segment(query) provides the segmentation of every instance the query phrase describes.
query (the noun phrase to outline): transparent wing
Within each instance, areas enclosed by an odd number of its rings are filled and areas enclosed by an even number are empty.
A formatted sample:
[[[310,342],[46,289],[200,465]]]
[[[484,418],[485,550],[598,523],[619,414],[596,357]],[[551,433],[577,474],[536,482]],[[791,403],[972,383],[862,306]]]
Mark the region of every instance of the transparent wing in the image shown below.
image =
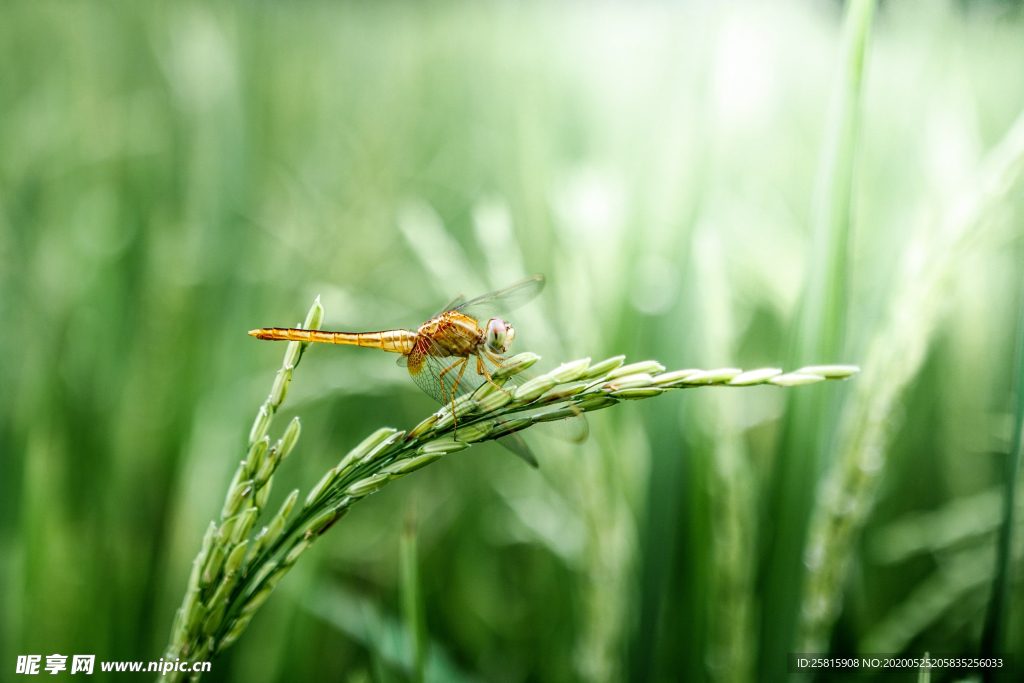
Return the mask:
[[[583,443],[589,437],[589,425],[583,412],[581,410],[576,414],[557,421],[539,423],[532,427],[547,436],[574,443]],[[534,377],[531,373],[524,371],[510,377],[503,386],[510,389],[525,383]],[[489,373],[493,374],[500,367],[490,359],[484,356],[484,363]]]
[[[534,428],[544,435],[556,438],[560,440],[579,444],[585,442],[589,435],[589,425],[583,412],[581,410],[576,414],[557,421],[539,423]]]
[[[518,433],[511,433],[496,440],[497,443],[522,459],[534,468],[540,467],[532,451],[526,443]]]
[[[432,340],[424,338],[409,357],[400,357],[398,364],[407,367],[415,383],[438,403],[450,406],[454,393],[455,398],[474,391],[487,380],[476,371],[476,358],[444,357]],[[537,424],[535,428],[545,435],[575,443],[583,443],[589,436],[589,426],[584,414],[580,413],[561,420]],[[511,390],[534,377],[526,372],[520,372],[507,380],[504,386]],[[500,366],[485,356],[484,363],[489,374],[493,374]],[[437,350],[432,355],[426,349]],[[465,362],[465,368],[460,367]]]
[[[486,378],[477,372],[476,357],[445,357],[433,340],[422,338],[412,353],[399,359],[398,364],[407,368],[417,386],[441,405],[450,405],[453,399],[474,391],[486,382]],[[533,428],[558,439],[579,443],[585,441],[589,432],[588,424],[582,412],[562,420],[537,424]],[[534,467],[538,466],[537,461],[530,448],[519,434],[511,433],[495,441]],[[510,389],[527,381],[531,376],[521,372],[508,379],[504,385]],[[499,366],[486,357],[484,363],[489,373],[493,373]]]
[[[417,386],[437,402],[444,405],[450,405],[453,399],[476,389],[485,380],[475,372],[475,358],[444,356],[439,346],[428,338],[422,336],[413,351],[408,357],[402,356],[397,363],[406,367]]]
[[[453,298],[431,316],[431,318],[435,318],[443,313],[454,309],[460,306],[466,302],[465,297],[460,294]]]
[[[456,306],[448,310],[454,310],[481,321],[506,314],[530,301],[538,295],[545,285],[545,278],[541,275],[537,275],[504,288],[478,297]]]
[[[438,403],[450,405],[453,392],[456,397],[476,390],[486,379],[476,372],[475,358],[441,357],[429,353],[433,342],[425,338],[408,357],[402,356],[399,360],[399,365],[407,367],[415,383]],[[522,459],[534,468],[538,467],[537,461],[531,450],[521,436],[514,432],[496,440],[497,443]],[[464,361],[467,365],[464,369],[459,367]],[[461,370],[463,376],[455,384]]]

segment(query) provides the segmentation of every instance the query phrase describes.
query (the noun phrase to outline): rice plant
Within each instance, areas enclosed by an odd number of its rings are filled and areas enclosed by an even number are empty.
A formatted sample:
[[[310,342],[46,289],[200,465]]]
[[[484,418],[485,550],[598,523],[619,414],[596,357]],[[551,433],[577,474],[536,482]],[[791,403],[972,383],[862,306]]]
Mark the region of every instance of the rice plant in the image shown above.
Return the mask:
[[[355,503],[389,484],[446,456],[469,448],[472,444],[502,438],[541,423],[554,422],[628,401],[655,397],[672,390],[705,387],[747,387],[765,384],[793,387],[853,377],[860,369],[849,365],[810,366],[788,373],[774,367],[748,371],[732,368],[708,370],[690,369],[668,371],[654,360],[626,364],[623,355],[592,364],[589,358],[568,362],[507,391],[501,387],[508,379],[533,366],[540,357],[527,351],[512,357],[493,375],[494,384],[485,383],[406,432],[386,427],[376,431],[351,450],[311,488],[297,514],[292,517],[300,492],[294,490],[264,528],[250,539],[250,533],[266,505],[275,472],[294,447],[300,432],[298,417],[292,421],[279,441],[271,447],[267,432],[288,391],[294,373],[309,342],[291,341],[268,398],[258,412],[250,432],[248,455],[238,466],[227,493],[219,522],[211,521],[195,559],[181,607],[177,611],[165,659],[193,662],[213,659],[240,637],[254,616],[306,550],[350,511]],[[318,330],[325,313],[318,298],[305,319],[301,329]],[[416,646],[416,676],[423,677],[423,645]],[[405,558],[404,567],[416,559]],[[183,677],[178,670],[171,677]]]
[[[813,652],[823,647],[841,605],[844,583],[856,539],[871,509],[879,475],[883,472],[893,424],[890,419],[907,384],[916,376],[928,350],[932,333],[944,313],[944,295],[958,258],[985,239],[985,233],[996,229],[1001,222],[990,213],[997,210],[1024,170],[1024,118],[1022,114],[978,170],[974,184],[967,192],[951,201],[940,229],[925,226],[905,256],[920,264],[920,268],[907,263],[884,326],[875,334],[864,363],[869,369],[853,397],[838,447],[839,454],[819,492],[812,529],[805,549],[809,576],[803,595],[802,616],[803,648]],[[922,250],[929,250],[932,255],[920,260]]]
[[[331,679],[379,683],[500,680],[591,683],[773,680],[785,675],[783,654],[800,647],[831,654],[1024,652],[1019,473],[1013,473],[1021,263],[1021,9],[1014,0],[674,3],[311,3],[4,3],[0,16],[0,658],[94,653],[99,662],[218,654],[207,681],[259,683]],[[541,457],[540,470],[525,467],[486,438],[347,504],[343,518],[279,575],[324,504],[303,501],[344,456],[385,425],[407,431],[380,460],[328,476],[327,496],[417,458],[402,448],[455,442],[443,411],[426,434],[408,436],[437,407],[387,359],[354,350],[286,351],[242,334],[322,296],[325,330],[407,327],[454,294],[492,290],[537,271],[550,277],[546,297],[516,315],[517,344],[545,361],[625,356],[673,368],[754,368],[848,361],[865,369],[852,383],[667,392],[656,401],[611,399],[616,407],[589,415],[591,438],[581,446],[543,439],[532,418],[566,405],[526,403],[509,415]],[[251,615],[242,611],[276,575],[276,587],[229,649],[215,643]],[[188,572],[210,529],[197,575]]]

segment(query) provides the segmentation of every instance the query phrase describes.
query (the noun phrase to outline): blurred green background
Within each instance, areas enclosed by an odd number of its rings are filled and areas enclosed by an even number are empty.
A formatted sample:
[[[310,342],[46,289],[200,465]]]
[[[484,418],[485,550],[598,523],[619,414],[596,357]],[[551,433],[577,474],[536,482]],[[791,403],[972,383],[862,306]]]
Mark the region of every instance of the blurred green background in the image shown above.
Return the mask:
[[[821,652],[976,653],[988,608],[1013,418],[1011,399],[1023,260],[1020,227],[1022,146],[1008,132],[1024,106],[1024,14],[1015,2],[885,1],[874,19],[865,71],[849,235],[837,252],[848,272],[839,353],[802,359],[795,331],[820,258],[812,233],[830,105],[842,87],[843,6],[835,2],[727,3],[4,3],[0,19],[0,677],[9,681],[17,654],[91,653],[103,660],[159,659],[205,526],[216,516],[257,408],[269,389],[284,348],[245,336],[252,327],[296,324],[319,293],[326,309],[324,328],[358,331],[419,324],[454,293],[476,294],[540,271],[550,282],[540,300],[514,317],[517,349],[540,352],[542,370],[581,356],[655,358],[670,368],[857,362],[862,376],[826,387],[680,391],[592,415],[590,441],[581,448],[528,436],[543,465],[535,472],[490,443],[445,459],[365,500],[303,559],[206,681],[408,681],[400,597],[399,542],[407,512],[415,509],[433,681],[743,681],[784,679],[784,654],[808,642]],[[303,439],[280,473],[270,509],[293,487],[307,489],[351,447],[380,425],[409,428],[435,408],[386,353],[314,346],[298,370],[280,423],[301,414]],[[1024,657],[1021,591],[1010,591],[1005,651]],[[820,434],[815,458],[790,468],[785,444],[805,428]],[[815,425],[799,422],[799,401],[819,407]]]

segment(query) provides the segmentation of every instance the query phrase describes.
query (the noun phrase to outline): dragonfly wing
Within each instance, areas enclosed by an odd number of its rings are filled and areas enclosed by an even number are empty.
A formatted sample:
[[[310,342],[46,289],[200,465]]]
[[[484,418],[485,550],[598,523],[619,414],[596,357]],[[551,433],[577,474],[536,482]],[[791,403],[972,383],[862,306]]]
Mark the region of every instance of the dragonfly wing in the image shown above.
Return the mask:
[[[422,350],[428,348],[438,349],[430,339],[424,339],[409,356],[406,363],[404,356],[398,363],[406,366],[417,385],[437,402],[446,405],[450,405],[453,393],[457,397],[473,392],[485,382],[486,378],[476,372],[476,357],[470,357],[460,379],[460,370],[457,366],[465,359],[458,357],[442,357],[439,350],[432,354]],[[573,443],[584,443],[589,435],[589,425],[584,414],[580,411],[561,420],[539,423],[534,427],[544,435]],[[534,377],[526,372],[521,372],[507,379],[504,386],[511,389],[528,381]],[[483,357],[488,373],[493,374],[500,366],[489,358]]]
[[[581,410],[576,414],[557,421],[539,423],[540,432],[548,436],[572,443],[580,444],[585,442],[589,435],[589,424]]]
[[[468,359],[461,357],[443,356],[440,348],[432,340],[422,337],[408,357],[399,360],[399,365],[405,365],[417,386],[437,402],[444,405],[451,405],[452,396],[458,397],[479,387],[484,380],[475,371],[475,358]],[[461,372],[459,366],[465,361],[466,367]]]
[[[589,425],[583,412],[578,410],[575,415],[571,415],[561,420],[538,423],[533,427],[547,436],[574,443],[582,443],[586,441],[589,435]],[[514,375],[507,380],[504,386],[510,389],[525,383],[535,376],[527,372],[523,371]],[[500,366],[489,358],[484,357],[484,362],[489,373],[493,374]]]
[[[459,307],[466,302],[465,297],[460,294],[449,301],[439,310],[432,315],[431,318],[435,318],[443,313],[450,311]]]
[[[539,465],[532,451],[520,435],[512,433],[496,440],[497,443],[514,454],[519,457],[532,467],[539,468]]]
[[[475,358],[467,360],[467,366],[456,386],[456,379],[461,371],[456,367],[466,359],[459,357],[442,357],[428,353],[433,341],[423,340],[407,358],[403,355],[398,364],[407,367],[415,383],[427,394],[440,404],[450,404],[453,392],[457,397],[476,389],[486,380],[476,372]],[[538,467],[537,461],[528,445],[518,434],[513,433],[497,439],[497,443],[521,458],[533,467]]]
[[[530,301],[538,295],[545,285],[545,278],[541,275],[537,275],[504,288],[475,298],[455,307],[454,310],[481,321],[506,314]]]

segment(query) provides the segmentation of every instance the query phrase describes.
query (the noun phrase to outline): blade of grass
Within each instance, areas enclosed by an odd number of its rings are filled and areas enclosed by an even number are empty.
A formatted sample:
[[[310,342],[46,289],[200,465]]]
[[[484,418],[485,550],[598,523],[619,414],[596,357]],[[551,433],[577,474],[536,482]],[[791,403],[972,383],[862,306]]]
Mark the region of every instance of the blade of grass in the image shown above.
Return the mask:
[[[324,582],[315,589],[302,603],[303,608],[355,642],[366,648],[373,658],[383,661],[379,663],[395,670],[408,671],[411,665],[411,653],[405,649],[407,644],[403,638],[404,628],[400,619],[382,611],[374,601],[341,584]],[[475,679],[466,672],[459,669],[442,643],[435,641],[429,644],[430,654],[425,676],[428,683],[474,683]]]
[[[1022,309],[1019,323],[1016,358],[1015,407],[1015,418],[1013,436],[1006,464],[1005,490],[1002,513],[1002,525],[999,531],[997,546],[996,571],[980,646],[980,656],[984,658],[992,657],[1004,651],[1007,619],[1006,608],[1009,597],[1009,587],[1011,580],[1011,558],[1016,501],[1016,493],[1022,443],[1022,429],[1024,425],[1024,294],[1021,298]],[[985,668],[983,674],[986,681],[997,680],[996,669]]]
[[[407,508],[405,525],[400,540],[401,590],[403,613],[412,656],[412,671],[414,683],[423,683],[426,661],[428,637],[425,620],[419,573],[415,504],[411,498]]]
[[[838,456],[819,494],[805,559],[808,572],[802,600],[802,652],[817,652],[827,639],[841,607],[842,589],[853,549],[869,513],[895,427],[891,417],[900,407],[901,396],[923,365],[932,338],[946,309],[948,284],[969,251],[991,235],[991,214],[1003,203],[1024,172],[1024,116],[1022,112],[1001,142],[989,153],[968,190],[951,200],[939,230],[923,229],[905,249],[900,275],[885,322],[871,341],[864,362],[866,372],[844,414],[836,451]]]
[[[721,683],[741,683],[752,680],[754,634],[753,561],[756,556],[754,517],[756,506],[755,491],[742,431],[733,417],[741,410],[735,395],[721,392],[695,408],[697,428],[704,432],[711,462],[707,488],[711,504],[711,538],[713,567],[710,594],[710,622],[706,660],[711,680]],[[735,356],[735,325],[728,274],[718,265],[723,261],[721,242],[713,231],[709,230],[699,236],[694,259],[703,311],[704,359],[712,366],[722,366]]]
[[[847,264],[851,217],[851,202],[864,67],[875,5],[874,0],[853,0],[846,13],[843,65],[833,98],[818,169],[811,219],[813,242],[808,279],[791,359],[800,364],[819,358],[836,360],[843,348],[847,286]],[[775,520],[775,528],[769,530],[770,548],[763,571],[764,593],[761,633],[760,668],[763,674],[780,681],[785,675],[781,662],[791,647],[797,622],[803,549],[820,466],[819,455],[830,436],[831,410],[834,394],[820,389],[795,393],[790,396],[775,468],[769,519]]]
[[[920,582],[904,600],[893,607],[861,640],[859,648],[862,653],[884,652],[895,653],[902,652],[923,632],[952,610],[962,606],[981,590],[992,575],[993,565],[993,550],[990,546],[968,549],[942,559],[938,570]]]

